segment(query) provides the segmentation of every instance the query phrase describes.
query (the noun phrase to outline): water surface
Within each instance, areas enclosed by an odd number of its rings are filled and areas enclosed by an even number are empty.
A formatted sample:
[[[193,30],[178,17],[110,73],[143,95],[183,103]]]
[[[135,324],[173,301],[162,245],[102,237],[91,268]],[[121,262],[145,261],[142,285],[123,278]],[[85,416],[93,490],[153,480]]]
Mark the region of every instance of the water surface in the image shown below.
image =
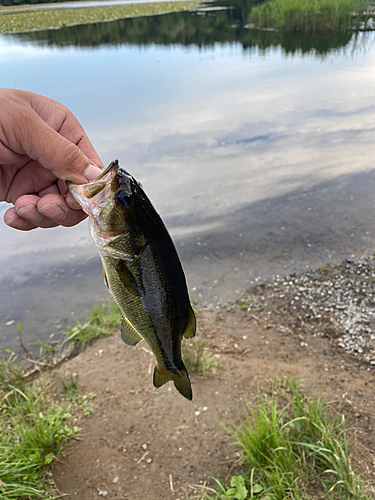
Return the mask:
[[[1,86],[35,91],[64,103],[77,115],[105,164],[116,158],[141,182],[172,234],[187,274],[191,297],[202,304],[217,304],[234,298],[253,283],[276,274],[285,274],[371,252],[375,245],[374,229],[375,87],[375,54],[373,33],[355,35],[342,33],[310,37],[256,31],[246,28],[250,2],[220,2],[230,8],[172,14],[0,37]],[[59,228],[21,233],[0,224],[1,251],[0,308],[0,343],[14,347],[17,331],[15,323],[6,327],[6,321],[24,321],[24,340],[32,345],[36,338],[46,339],[76,317],[83,318],[89,305],[107,296],[101,275],[99,259],[84,222],[72,229]]]

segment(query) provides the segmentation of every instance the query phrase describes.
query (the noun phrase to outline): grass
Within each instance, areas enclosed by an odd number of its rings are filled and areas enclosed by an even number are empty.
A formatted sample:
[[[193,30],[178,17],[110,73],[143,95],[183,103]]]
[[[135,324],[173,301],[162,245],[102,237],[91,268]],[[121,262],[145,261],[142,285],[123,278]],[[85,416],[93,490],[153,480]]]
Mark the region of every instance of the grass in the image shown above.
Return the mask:
[[[122,317],[119,307],[112,301],[108,299],[105,303],[93,306],[91,311],[85,323],[76,322],[76,325],[65,332],[66,339],[63,344],[64,349],[79,351],[83,351],[87,346],[89,344],[98,338],[109,336],[113,333],[113,328],[120,328]]]
[[[0,9],[0,33],[15,33],[49,29],[53,29],[82,24],[88,24],[126,18],[161,14],[169,12],[175,12],[192,9],[197,5],[198,1],[185,1],[183,2],[167,2],[148,4],[120,5],[101,7],[92,7],[69,9],[60,8],[48,9],[48,4],[43,4],[43,9],[24,11],[19,11],[15,12],[13,8],[4,8]]]
[[[74,438],[79,430],[73,423],[73,416],[71,412],[71,405],[63,399],[60,403],[52,400],[50,393],[52,384],[48,378],[38,379],[31,384],[27,383],[21,368],[14,366],[14,358],[0,359],[0,499],[4,500],[40,498],[46,499],[56,497],[56,491],[52,480],[48,472],[48,466],[54,461],[55,457],[64,447],[69,439]]]
[[[69,440],[77,436],[79,429],[74,424],[74,417],[80,409],[85,416],[93,412],[92,395],[81,394],[77,378],[74,374],[62,381],[60,393],[57,398],[55,385],[50,376],[39,377],[31,384],[29,378],[17,361],[16,355],[6,348],[2,348],[6,355],[0,358],[0,500],[27,499],[41,498],[45,499],[56,498],[58,492],[47,469],[55,459],[56,455],[62,451]],[[39,366],[51,365],[61,353],[81,352],[94,339],[112,334],[111,329],[120,325],[121,321],[120,311],[112,301],[104,304],[94,306],[85,324],[78,323],[66,333],[66,338],[61,349],[56,349],[40,341],[41,353],[44,357]],[[18,329],[22,344],[22,323]]]
[[[249,20],[255,27],[297,32],[335,31],[357,29],[365,27],[369,17],[366,13],[370,6],[368,0],[315,0],[311,1],[301,0],[266,0],[265,2],[253,8],[250,14]]]
[[[214,374],[217,368],[218,364],[217,360],[214,357],[207,354],[204,349],[205,343],[199,340],[188,342],[183,342],[182,347],[182,352],[183,360],[188,372],[196,372],[201,374],[206,375]]]
[[[207,489],[204,498],[219,500],[231,499],[244,500],[256,498],[260,500],[305,500],[309,499],[348,500],[370,500],[371,496],[360,478],[353,470],[351,464],[351,452],[349,448],[346,423],[344,415],[335,415],[329,409],[328,403],[321,398],[308,398],[302,395],[297,382],[292,379],[285,379],[285,386],[274,386],[270,396],[262,398],[255,409],[249,403],[244,423],[238,425],[233,423],[229,431],[234,440],[240,447],[244,462],[244,472],[231,478],[229,486],[217,480],[218,489]]]

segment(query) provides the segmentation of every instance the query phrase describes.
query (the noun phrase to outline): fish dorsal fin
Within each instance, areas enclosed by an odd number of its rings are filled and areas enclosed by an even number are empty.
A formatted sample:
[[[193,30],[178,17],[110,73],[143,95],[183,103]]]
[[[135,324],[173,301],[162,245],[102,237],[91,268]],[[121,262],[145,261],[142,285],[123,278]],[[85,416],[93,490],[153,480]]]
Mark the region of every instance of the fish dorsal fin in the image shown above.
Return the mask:
[[[112,265],[116,272],[121,282],[128,291],[131,290],[138,294],[138,286],[136,281],[133,275],[129,270],[126,265],[125,261],[118,259],[116,263]]]
[[[183,334],[184,338],[185,338],[189,339],[194,337],[196,332],[196,319],[195,315],[191,306],[189,306],[189,318],[188,325],[184,333]]]
[[[144,339],[143,338],[139,333],[133,326],[129,320],[125,317],[124,316],[121,326],[121,337],[124,342],[125,343],[129,346],[134,346]]]

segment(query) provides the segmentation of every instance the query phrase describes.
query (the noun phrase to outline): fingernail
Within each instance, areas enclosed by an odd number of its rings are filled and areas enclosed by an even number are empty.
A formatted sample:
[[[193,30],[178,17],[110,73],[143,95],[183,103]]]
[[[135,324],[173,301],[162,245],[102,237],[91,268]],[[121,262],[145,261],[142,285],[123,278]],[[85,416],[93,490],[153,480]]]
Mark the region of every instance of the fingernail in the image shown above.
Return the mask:
[[[17,214],[21,217],[24,217],[29,220],[33,222],[38,222],[43,219],[43,215],[38,212],[35,205],[34,204],[30,204],[17,210]]]
[[[58,221],[65,219],[67,215],[67,212],[65,208],[58,204],[49,204],[51,205],[46,205],[37,210],[39,211],[38,212],[51,219]]]
[[[25,220],[24,220],[16,214],[14,214],[14,215],[8,218],[5,222],[7,225],[13,228],[18,229],[24,229],[27,227],[29,227],[29,222],[28,222]],[[17,224],[13,225],[11,224],[16,221],[17,221]]]
[[[99,176],[102,172],[103,170],[97,166],[93,164],[91,164],[85,169],[84,174],[85,178],[89,181],[93,180]]]
[[[81,209],[81,206],[76,202],[71,202],[70,204],[69,202],[67,206],[72,209],[76,210]]]

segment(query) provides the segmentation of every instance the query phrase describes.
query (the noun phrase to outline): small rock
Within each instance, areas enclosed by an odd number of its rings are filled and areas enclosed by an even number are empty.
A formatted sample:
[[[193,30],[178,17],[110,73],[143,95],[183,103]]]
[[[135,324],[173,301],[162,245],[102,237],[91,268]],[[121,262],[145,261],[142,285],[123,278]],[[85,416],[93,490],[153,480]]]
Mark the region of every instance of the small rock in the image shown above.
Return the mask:
[[[151,462],[152,464],[152,459],[151,458],[147,458],[146,461],[146,463],[150,464]]]
[[[147,450],[147,444],[146,443],[142,445],[143,450]]]
[[[99,496],[102,496],[104,499],[108,494],[108,492],[104,490],[105,491],[99,491]]]
[[[115,484],[119,481],[119,476],[115,476],[112,482]]]

